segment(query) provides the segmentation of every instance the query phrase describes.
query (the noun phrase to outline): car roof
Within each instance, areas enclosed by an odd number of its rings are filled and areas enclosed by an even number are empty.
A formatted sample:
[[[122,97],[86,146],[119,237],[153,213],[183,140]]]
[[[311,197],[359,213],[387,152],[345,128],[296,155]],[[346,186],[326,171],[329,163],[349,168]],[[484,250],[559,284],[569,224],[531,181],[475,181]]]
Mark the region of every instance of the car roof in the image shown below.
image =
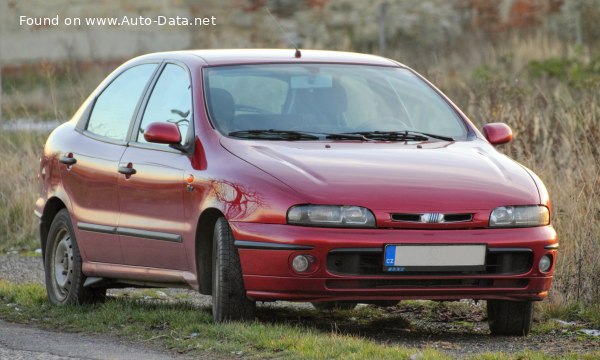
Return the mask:
[[[157,53],[141,56],[144,58],[155,57],[176,59],[186,55],[192,55],[202,60],[206,66],[212,66],[242,64],[273,63],[309,63],[313,62],[328,63],[335,63],[358,64],[385,66],[404,66],[389,59],[373,55],[348,52],[315,50],[300,50],[301,54],[299,58],[295,58],[295,49],[219,49],[217,50],[189,50]]]

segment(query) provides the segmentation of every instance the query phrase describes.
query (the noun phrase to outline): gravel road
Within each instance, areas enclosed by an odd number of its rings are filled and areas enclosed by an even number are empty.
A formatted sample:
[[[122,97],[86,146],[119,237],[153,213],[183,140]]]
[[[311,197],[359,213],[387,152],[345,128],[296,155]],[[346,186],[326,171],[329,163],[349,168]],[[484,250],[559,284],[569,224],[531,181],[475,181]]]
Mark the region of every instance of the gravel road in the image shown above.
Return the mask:
[[[23,256],[16,254],[8,254],[4,255],[0,255],[0,278],[14,283],[37,283],[44,284],[44,271],[41,257],[27,256]]]
[[[64,333],[42,330],[26,325],[7,323],[0,320],[0,359],[29,359],[44,360],[67,359],[130,359],[160,360],[173,359],[173,355],[160,352],[122,342],[116,339],[98,335],[91,336],[72,333]]]
[[[367,326],[357,321],[353,323],[352,318],[342,321],[325,313],[306,312],[302,313],[292,311],[299,308],[312,308],[309,304],[277,302],[260,305],[258,320],[265,323],[285,323],[328,332],[335,326],[339,333],[352,334],[379,342],[419,348],[429,347],[444,351],[458,358],[480,353],[501,351],[507,353],[521,352],[528,349],[542,351],[548,354],[562,354],[569,351],[583,353],[591,351],[600,351],[600,338],[583,338],[581,333],[567,328],[546,334],[532,334],[527,337],[490,337],[482,306],[470,302],[466,313],[456,313],[443,306],[433,312],[417,305],[385,308],[383,318]],[[23,325],[11,325],[9,331],[0,331],[0,359],[8,358],[60,359],[62,355],[74,358],[117,358],[102,350],[102,344],[107,344],[108,351],[113,345],[120,349],[117,353],[144,355],[143,358],[173,357],[175,355],[161,353],[133,344],[121,344],[115,339],[107,337],[97,342],[98,336],[75,335],[83,341],[81,347],[76,341],[70,346],[66,346],[67,352],[53,351],[44,351],[44,346],[36,347],[32,344],[15,345],[7,334],[17,332],[30,339],[34,336],[51,343],[54,335],[60,342],[74,336],[39,330]],[[41,258],[9,254],[0,256],[0,279],[21,283],[30,282],[43,284],[44,278]],[[161,301],[177,301],[182,298],[193,302],[199,306],[210,306],[210,296],[203,296],[192,290],[178,289],[162,289],[156,292]],[[131,296],[140,291],[136,289],[109,290],[109,294]],[[95,349],[96,345],[99,352],[94,353],[84,348]],[[1,329],[10,326],[0,322]],[[146,350],[151,355],[144,356]]]

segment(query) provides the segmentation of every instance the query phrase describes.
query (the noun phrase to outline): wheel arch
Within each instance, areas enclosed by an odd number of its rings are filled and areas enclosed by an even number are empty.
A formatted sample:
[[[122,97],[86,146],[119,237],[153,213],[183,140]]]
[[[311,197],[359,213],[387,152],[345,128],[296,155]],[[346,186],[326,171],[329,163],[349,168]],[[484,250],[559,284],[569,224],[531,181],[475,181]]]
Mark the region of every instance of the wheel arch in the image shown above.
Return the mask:
[[[40,221],[39,229],[40,233],[40,242],[42,253],[42,259],[45,259],[45,251],[47,240],[48,233],[53,220],[58,212],[63,209],[67,207],[61,199],[57,197],[52,197],[46,202]]]
[[[221,217],[225,217],[223,213],[217,208],[208,208],[203,211],[199,218],[196,233],[196,243],[195,250],[196,268],[199,285],[199,293],[206,295],[212,295],[212,255],[214,227],[217,220]]]

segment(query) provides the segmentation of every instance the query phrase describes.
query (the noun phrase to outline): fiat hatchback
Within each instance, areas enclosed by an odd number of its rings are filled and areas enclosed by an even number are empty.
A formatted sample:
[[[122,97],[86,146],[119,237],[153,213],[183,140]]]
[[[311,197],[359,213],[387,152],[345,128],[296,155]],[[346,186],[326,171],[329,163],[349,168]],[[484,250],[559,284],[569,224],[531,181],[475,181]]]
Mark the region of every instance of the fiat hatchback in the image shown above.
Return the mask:
[[[486,300],[491,334],[525,335],[530,331],[533,301],[545,299],[551,285],[558,244],[551,220],[549,195],[540,179],[531,171],[493,148],[512,139],[510,127],[500,123],[486,124],[481,133],[451,101],[419,74],[398,62],[375,56],[342,52],[271,50],[208,50],[149,54],[126,62],[103,81],[69,121],[53,131],[44,147],[39,170],[39,196],[36,203],[50,303],[59,304],[83,303],[104,300],[107,287],[188,287],[212,296],[214,320],[253,319],[256,301],[282,300],[312,302],[316,308],[352,308],[358,303],[389,305],[405,299],[459,300],[464,299]]]

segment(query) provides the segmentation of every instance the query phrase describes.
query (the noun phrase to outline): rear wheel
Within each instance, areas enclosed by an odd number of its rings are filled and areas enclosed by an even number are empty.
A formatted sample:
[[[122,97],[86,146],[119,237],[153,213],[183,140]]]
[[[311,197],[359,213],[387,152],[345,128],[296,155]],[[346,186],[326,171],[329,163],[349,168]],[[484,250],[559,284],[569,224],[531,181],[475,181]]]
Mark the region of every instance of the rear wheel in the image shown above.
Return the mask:
[[[44,264],[45,270],[45,279],[48,296],[50,302],[57,305],[91,303],[105,300],[106,294],[106,288],[91,288],[83,286],[86,277],[82,272],[82,261],[73,230],[69,214],[66,209],[62,209],[56,215],[49,229],[45,252]]]
[[[356,307],[358,303],[353,301],[326,301],[324,302],[312,302],[313,307],[314,307],[319,310],[352,310]]]
[[[234,240],[227,222],[224,218],[219,218],[216,223],[213,236],[212,287],[213,319],[218,322],[230,320],[250,320],[254,319],[255,307],[255,302],[248,299],[246,295],[238,252],[234,244]]]
[[[487,305],[488,323],[492,335],[503,335],[526,336],[530,331],[532,322],[533,304],[531,301],[521,301],[521,302],[505,300],[488,300]]]

